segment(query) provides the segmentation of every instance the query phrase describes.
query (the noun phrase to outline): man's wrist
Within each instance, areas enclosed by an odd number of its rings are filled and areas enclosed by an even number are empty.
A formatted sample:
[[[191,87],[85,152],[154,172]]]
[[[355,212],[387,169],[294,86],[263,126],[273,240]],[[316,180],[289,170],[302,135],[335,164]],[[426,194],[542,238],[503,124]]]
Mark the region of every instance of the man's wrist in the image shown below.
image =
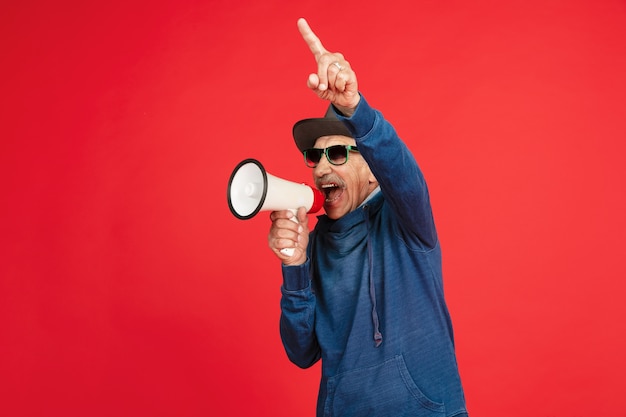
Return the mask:
[[[336,110],[343,116],[347,118],[349,118],[353,115],[357,108],[360,101],[361,97],[360,93],[358,93],[355,102],[352,106],[347,107],[338,105],[337,104],[333,104]]]

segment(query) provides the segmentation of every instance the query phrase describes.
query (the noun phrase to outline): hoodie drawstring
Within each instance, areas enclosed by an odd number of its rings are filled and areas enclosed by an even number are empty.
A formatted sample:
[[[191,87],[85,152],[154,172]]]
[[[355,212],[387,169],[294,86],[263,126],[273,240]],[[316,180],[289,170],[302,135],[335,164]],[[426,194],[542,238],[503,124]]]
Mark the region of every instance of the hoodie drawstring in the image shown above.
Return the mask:
[[[373,337],[375,342],[375,347],[379,347],[382,343],[383,339],[382,334],[379,329],[379,319],[377,309],[375,285],[373,275],[373,251],[370,238],[369,209],[369,205],[365,205],[364,209],[366,217],[367,233],[367,247],[368,253],[369,275],[369,288],[370,298],[372,305],[372,318],[374,329]]]

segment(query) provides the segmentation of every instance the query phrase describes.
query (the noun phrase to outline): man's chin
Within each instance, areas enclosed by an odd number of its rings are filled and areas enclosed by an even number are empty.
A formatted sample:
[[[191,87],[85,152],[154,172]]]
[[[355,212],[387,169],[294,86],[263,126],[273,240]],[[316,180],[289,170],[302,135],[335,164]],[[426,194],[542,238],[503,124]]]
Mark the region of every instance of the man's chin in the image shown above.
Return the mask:
[[[327,217],[334,220],[341,218],[345,213],[339,207],[331,205],[324,205],[324,209]]]

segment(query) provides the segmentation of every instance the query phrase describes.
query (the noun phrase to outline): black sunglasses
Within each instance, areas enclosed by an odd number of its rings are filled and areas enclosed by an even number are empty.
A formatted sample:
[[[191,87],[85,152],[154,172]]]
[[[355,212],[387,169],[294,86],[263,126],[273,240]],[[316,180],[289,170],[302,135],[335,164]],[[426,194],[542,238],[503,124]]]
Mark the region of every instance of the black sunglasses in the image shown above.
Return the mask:
[[[308,167],[313,168],[318,165],[323,155],[325,155],[330,164],[338,166],[344,164],[348,161],[349,151],[359,152],[357,146],[345,145],[334,145],[324,149],[318,148],[312,148],[304,150],[303,153],[305,162]]]

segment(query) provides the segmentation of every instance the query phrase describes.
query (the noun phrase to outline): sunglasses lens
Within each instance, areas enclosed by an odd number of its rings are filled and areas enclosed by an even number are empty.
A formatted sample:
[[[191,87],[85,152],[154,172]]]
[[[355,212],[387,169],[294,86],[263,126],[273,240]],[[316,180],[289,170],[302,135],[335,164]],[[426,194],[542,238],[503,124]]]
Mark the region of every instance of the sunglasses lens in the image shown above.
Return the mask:
[[[327,149],[327,154],[329,159],[332,164],[336,165],[340,165],[345,163],[347,159],[347,153],[348,151],[346,147],[342,145],[335,145],[337,146],[332,146]]]
[[[323,154],[323,150],[319,149],[309,149],[304,151],[304,155],[306,164],[310,167],[314,167],[319,163],[321,158]]]

